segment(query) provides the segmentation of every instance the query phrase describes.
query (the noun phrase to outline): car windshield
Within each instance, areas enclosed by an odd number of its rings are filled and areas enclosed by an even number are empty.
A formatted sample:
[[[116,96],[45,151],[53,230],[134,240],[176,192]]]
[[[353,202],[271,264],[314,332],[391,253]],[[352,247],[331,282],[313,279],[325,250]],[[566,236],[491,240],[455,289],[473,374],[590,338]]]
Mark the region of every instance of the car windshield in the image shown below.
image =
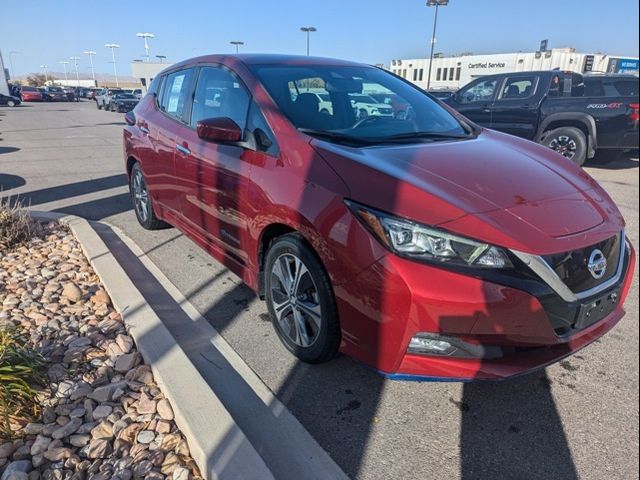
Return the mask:
[[[34,87],[22,87],[22,91],[31,92],[39,91]]]
[[[49,87],[49,91],[52,92],[59,93],[63,93],[63,89],[59,87]]]
[[[134,98],[133,94],[127,93],[115,93],[114,96],[114,98],[119,99],[134,99]]]
[[[305,65],[298,66],[284,65],[257,65],[251,68],[285,116],[301,131],[313,136],[337,143],[343,143],[361,146],[389,143],[426,142],[450,139],[472,138],[474,128],[460,120],[423,92],[384,70],[365,66]],[[369,95],[380,94],[397,99],[393,106],[380,103]]]

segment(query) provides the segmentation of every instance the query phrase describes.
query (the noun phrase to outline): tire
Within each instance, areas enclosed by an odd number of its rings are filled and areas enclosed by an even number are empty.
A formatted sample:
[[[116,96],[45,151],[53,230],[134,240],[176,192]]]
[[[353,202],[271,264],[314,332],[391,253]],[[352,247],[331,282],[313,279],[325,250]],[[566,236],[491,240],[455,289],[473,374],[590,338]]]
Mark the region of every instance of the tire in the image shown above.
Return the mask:
[[[341,337],[337,307],[330,280],[322,264],[301,236],[297,234],[287,234],[276,239],[269,248],[266,256],[264,273],[265,297],[270,317],[275,330],[285,347],[300,360],[307,363],[322,363],[330,360],[337,355]],[[300,271],[300,276],[295,275]]]
[[[330,113],[328,109],[324,108],[320,110],[320,113],[325,115],[329,115]]]
[[[132,168],[129,183],[130,193],[135,213],[138,221],[142,227],[148,230],[154,230],[164,228],[167,224],[156,217],[153,206],[152,200],[148,192],[146,185],[146,180],[138,162],[136,162]]]
[[[96,105],[98,110],[101,110],[102,109],[102,105],[97,101],[96,100]]]
[[[9,100],[7,103],[7,106],[11,107],[15,107],[16,105],[16,104],[13,100]]]
[[[545,134],[541,143],[546,146],[554,150],[566,158],[571,160],[579,166],[585,165],[587,151],[587,140],[584,133],[579,129],[575,127],[561,127],[550,131]]]
[[[360,109],[358,112],[358,120],[361,120],[366,118],[369,116],[367,110],[365,109]]]

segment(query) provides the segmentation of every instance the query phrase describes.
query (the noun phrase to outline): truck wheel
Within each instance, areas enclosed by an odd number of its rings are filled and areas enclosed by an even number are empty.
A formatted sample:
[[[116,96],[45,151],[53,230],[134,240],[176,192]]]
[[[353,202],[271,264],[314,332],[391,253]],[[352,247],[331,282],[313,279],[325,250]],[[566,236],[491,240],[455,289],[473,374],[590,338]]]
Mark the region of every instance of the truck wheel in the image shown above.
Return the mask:
[[[546,133],[543,139],[542,144],[554,150],[566,158],[571,160],[579,166],[581,166],[586,162],[587,142],[585,135],[580,129],[573,127],[560,127]]]

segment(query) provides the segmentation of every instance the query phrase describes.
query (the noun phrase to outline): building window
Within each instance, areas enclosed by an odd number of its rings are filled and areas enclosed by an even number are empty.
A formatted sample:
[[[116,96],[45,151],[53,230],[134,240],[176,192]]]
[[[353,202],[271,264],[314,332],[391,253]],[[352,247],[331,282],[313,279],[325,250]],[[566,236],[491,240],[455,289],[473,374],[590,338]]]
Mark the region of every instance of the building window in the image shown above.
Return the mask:
[[[451,68],[450,69],[449,76],[449,80],[452,81],[454,80],[455,69],[453,67]]]
[[[459,81],[461,76],[461,67],[457,67],[456,72],[456,81]]]
[[[422,81],[423,80],[423,76],[424,70],[425,69],[421,68],[419,70],[419,81]]]
[[[406,79],[407,77],[407,69],[403,69],[402,77]]]
[[[441,74],[442,70],[443,69],[439,68],[437,70],[436,76],[436,80],[439,81],[441,80]]]
[[[418,75],[418,71],[419,70],[415,69],[413,71],[413,80],[414,82],[417,81]]]

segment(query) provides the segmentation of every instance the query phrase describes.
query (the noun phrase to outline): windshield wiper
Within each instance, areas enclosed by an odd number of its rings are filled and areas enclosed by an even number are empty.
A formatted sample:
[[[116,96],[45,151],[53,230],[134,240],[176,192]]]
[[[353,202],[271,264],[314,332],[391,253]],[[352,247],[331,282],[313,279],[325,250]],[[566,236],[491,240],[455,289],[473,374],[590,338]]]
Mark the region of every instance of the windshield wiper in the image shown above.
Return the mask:
[[[298,128],[298,131],[316,137],[323,139],[349,143],[362,146],[371,144],[371,140],[359,138],[344,134],[325,130],[320,130],[305,128]]]
[[[418,139],[431,139],[436,140],[459,139],[465,139],[474,138],[474,135],[470,134],[459,134],[440,132],[433,132],[425,131],[423,132],[411,132],[383,137],[378,140],[383,141],[407,140]]]

